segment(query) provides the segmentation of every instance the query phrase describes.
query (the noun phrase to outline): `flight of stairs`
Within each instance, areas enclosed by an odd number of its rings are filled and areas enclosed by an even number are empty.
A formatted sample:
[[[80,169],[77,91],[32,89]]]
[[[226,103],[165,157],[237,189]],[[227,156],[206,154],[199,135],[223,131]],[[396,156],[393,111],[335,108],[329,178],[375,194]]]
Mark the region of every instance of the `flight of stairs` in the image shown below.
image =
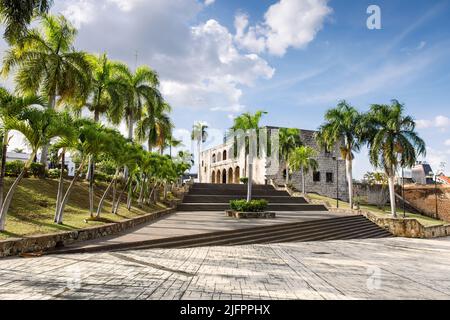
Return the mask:
[[[105,251],[141,250],[150,249],[176,249],[200,247],[249,245],[254,244],[269,244],[295,242],[328,241],[337,240],[374,239],[393,237],[389,232],[381,228],[362,216],[348,216],[350,217],[335,218],[268,226],[256,227],[229,231],[225,231],[168,238],[135,242],[131,243],[119,243],[98,247],[65,248],[51,253],[58,254],[72,254]]]
[[[189,211],[224,211],[229,209],[231,200],[247,199],[247,185],[207,184],[194,184],[189,193],[185,197],[182,204],[178,205],[178,211],[184,212]],[[253,188],[253,200],[264,199],[269,202],[268,211],[290,212],[295,211],[328,211],[324,205],[310,204],[303,198],[296,198],[292,197],[285,191],[277,191],[273,186],[263,185],[255,185]]]

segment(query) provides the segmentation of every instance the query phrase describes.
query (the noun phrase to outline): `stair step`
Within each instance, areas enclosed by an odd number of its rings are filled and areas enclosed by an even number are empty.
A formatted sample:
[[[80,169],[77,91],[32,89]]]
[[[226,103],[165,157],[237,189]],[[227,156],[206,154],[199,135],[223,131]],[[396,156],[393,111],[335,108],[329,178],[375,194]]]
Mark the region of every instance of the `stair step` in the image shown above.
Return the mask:
[[[193,204],[198,203],[198,204],[215,203],[228,203],[233,200],[238,200],[245,199],[245,196],[231,195],[187,195],[184,199],[183,203],[189,204]],[[256,196],[252,198],[255,200],[266,200],[270,203],[290,203],[305,204],[308,202],[303,198],[299,197],[279,196]]]
[[[296,212],[309,211],[328,211],[324,205],[308,204],[279,204],[275,203],[273,204],[269,203],[267,210],[270,211],[279,211]],[[225,211],[230,209],[230,203],[183,203],[177,206],[177,210],[182,212],[193,211]]]

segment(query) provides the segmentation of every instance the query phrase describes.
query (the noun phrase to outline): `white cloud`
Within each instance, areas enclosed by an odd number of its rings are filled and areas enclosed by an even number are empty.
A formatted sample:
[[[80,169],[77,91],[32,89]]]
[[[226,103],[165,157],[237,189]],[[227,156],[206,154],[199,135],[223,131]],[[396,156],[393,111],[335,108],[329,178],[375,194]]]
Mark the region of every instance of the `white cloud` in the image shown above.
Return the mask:
[[[440,115],[431,120],[420,120],[416,121],[417,125],[419,129],[438,128],[444,130],[450,128],[450,118],[446,116]]]
[[[207,7],[208,6],[215,3],[215,0],[205,0],[204,3]]]
[[[450,146],[450,139],[449,139],[444,142],[444,143],[446,146]]]
[[[271,79],[275,71],[265,60],[255,54],[244,54],[234,43],[233,36],[228,29],[215,20],[211,20],[196,25],[192,24],[206,5],[210,5],[214,1],[192,0],[154,0],[150,2],[142,0],[69,0],[65,2],[56,2],[53,10],[66,13],[74,23],[80,27],[77,43],[78,48],[93,52],[107,52],[111,58],[125,61],[131,66],[135,66],[135,53],[138,52],[138,64],[148,64],[159,73],[161,80],[161,88],[169,102],[175,107],[185,107],[197,109],[233,112],[241,111],[244,107],[241,103],[243,86],[252,86],[260,79]]]
[[[315,39],[316,35],[322,29],[326,17],[332,13],[332,9],[327,5],[329,0],[281,0],[270,7],[265,14],[264,18],[264,22],[248,28],[248,17],[244,14],[238,14],[235,19],[236,36],[234,40],[243,48],[258,53],[264,50],[274,55],[283,56],[289,47],[298,48],[304,48]]]

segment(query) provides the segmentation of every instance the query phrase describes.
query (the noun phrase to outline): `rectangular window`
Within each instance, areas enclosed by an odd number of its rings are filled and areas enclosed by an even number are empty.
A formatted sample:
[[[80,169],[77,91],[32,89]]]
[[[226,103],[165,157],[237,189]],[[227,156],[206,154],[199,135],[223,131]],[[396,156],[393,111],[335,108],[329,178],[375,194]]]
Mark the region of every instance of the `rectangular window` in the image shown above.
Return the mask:
[[[313,175],[313,181],[316,182],[320,182],[321,180],[321,176],[320,172],[314,172]]]
[[[333,183],[334,181],[333,177],[333,173],[327,173],[326,176],[326,182],[329,183]]]

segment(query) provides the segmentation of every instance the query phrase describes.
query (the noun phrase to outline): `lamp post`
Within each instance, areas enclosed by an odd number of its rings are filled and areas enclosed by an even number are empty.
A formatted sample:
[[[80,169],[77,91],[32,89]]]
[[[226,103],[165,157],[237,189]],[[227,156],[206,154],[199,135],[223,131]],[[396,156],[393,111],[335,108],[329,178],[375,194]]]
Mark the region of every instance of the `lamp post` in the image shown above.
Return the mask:
[[[333,158],[336,162],[336,208],[339,209],[339,160],[338,156],[333,157]]]

